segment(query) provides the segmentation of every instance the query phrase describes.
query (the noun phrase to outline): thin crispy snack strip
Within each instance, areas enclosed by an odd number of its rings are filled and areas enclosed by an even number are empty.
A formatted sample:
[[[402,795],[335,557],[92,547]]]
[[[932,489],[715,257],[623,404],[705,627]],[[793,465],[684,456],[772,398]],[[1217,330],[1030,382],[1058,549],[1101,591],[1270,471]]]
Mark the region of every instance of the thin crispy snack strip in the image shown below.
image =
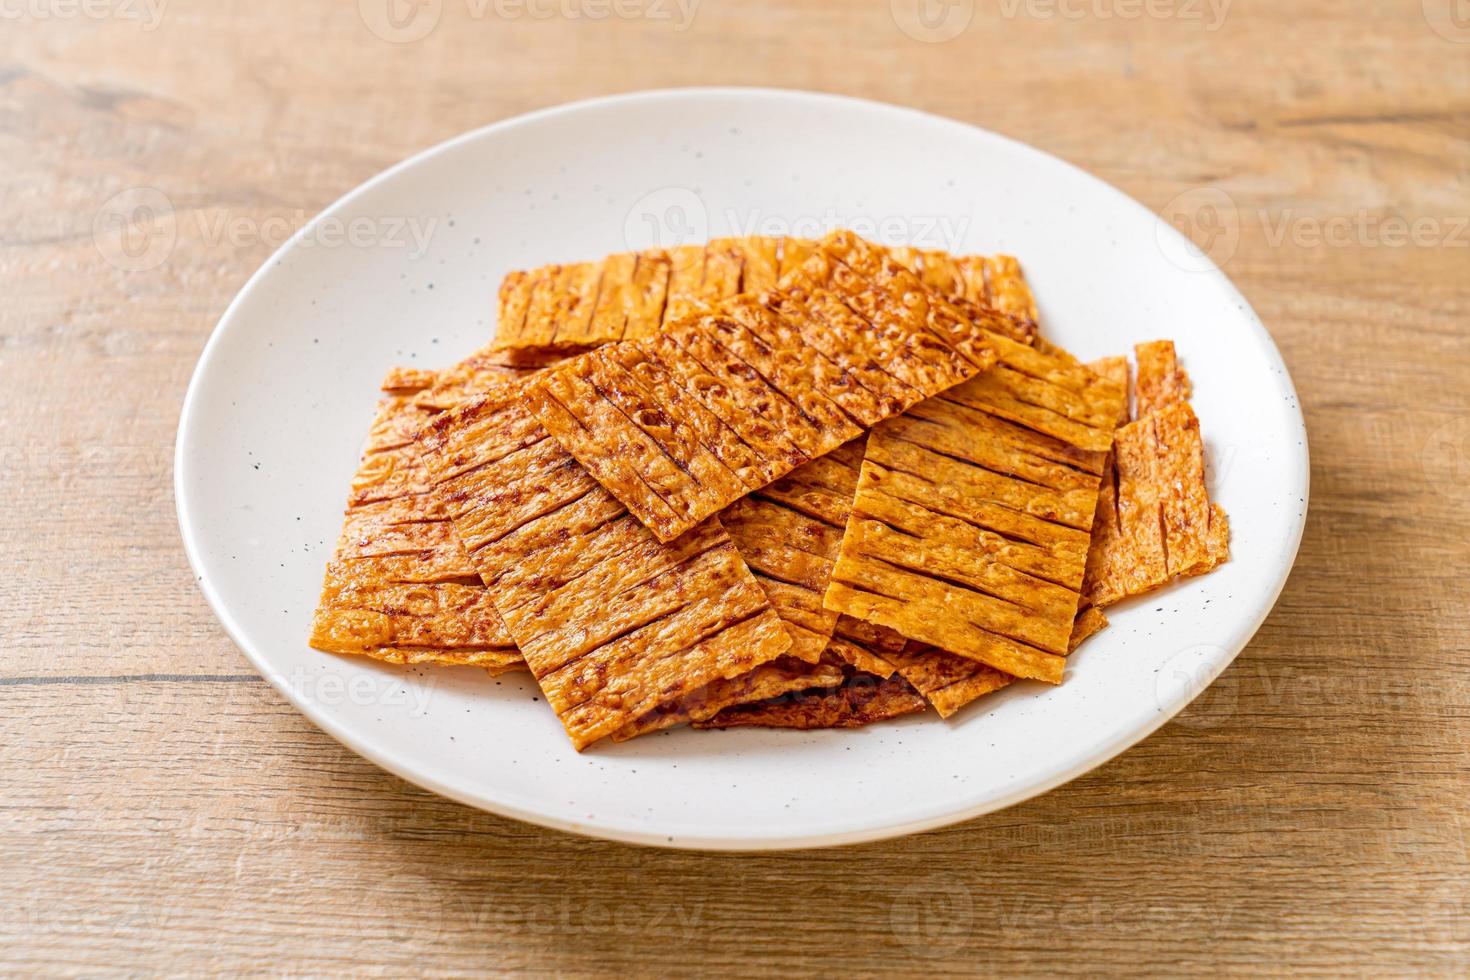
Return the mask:
[[[856,440],[826,456],[807,463],[762,490],[738,500],[724,510],[719,518],[794,639],[790,655],[815,662],[831,641],[838,614],[823,607],[823,599],[842,540],[862,457],[862,440]]]
[[[578,750],[711,683],[738,677],[784,653],[792,643],[767,599],[717,520],[701,523],[676,540],[662,544],[617,503],[536,421],[522,384],[468,402],[434,420],[421,436],[435,497],[446,511],[532,672]]]
[[[1137,414],[1140,419],[1174,403],[1188,401],[1192,387],[1188,376],[1178,364],[1175,346],[1169,339],[1137,344],[1134,349],[1138,367],[1136,384]]]
[[[1115,444],[1114,511],[1094,543],[1089,557],[1086,588],[1092,603],[1103,607],[1126,597],[1152,590],[1177,576],[1200,574],[1228,559],[1228,522],[1221,508],[1210,504],[1205,490],[1203,452],[1198,419],[1187,402],[1174,402],[1120,429]]]
[[[426,470],[412,436],[435,412],[416,403],[419,394],[439,381],[436,373],[402,368],[391,370],[383,385],[387,393],[380,405],[353,482],[341,534],[326,574],[309,641],[314,648],[329,652],[359,654],[394,663],[478,664],[494,672],[517,668],[523,661],[475,571],[443,516],[430,502]],[[512,374],[496,364],[460,365],[456,384],[488,388]]]
[[[725,709],[750,702],[759,702],[815,687],[829,687],[841,683],[844,673],[837,667],[821,663],[813,664],[784,655],[736,678],[715,681],[676,702],[661,706],[611,735],[614,741],[622,742],[639,735],[690,722],[697,724],[713,717]]]
[[[844,232],[825,238],[808,259],[759,305],[742,295],[672,325],[653,341],[606,346],[553,370],[542,379],[534,405],[542,422],[569,452],[662,541],[669,541],[742,496],[857,437],[871,420],[896,413],[983,370],[994,360],[997,341],[876,247]],[[652,365],[687,395],[677,413],[663,388],[624,386],[616,400],[608,390],[616,366],[634,357]],[[699,446],[737,473],[740,485],[711,469],[701,472],[689,464]],[[871,365],[868,379],[845,377],[837,355],[844,350]],[[740,443],[757,461],[736,471],[730,447]],[[1072,379],[1068,376],[1036,382],[1056,388]],[[826,346],[813,345],[808,338],[826,333]],[[1032,368],[1032,362],[1016,354],[1014,364]],[[855,381],[872,397],[862,404]]]
[[[662,323],[673,270],[670,255],[659,248],[642,252],[616,254],[599,261],[550,266],[508,273],[499,289],[499,312],[493,351],[562,356],[624,337],[652,336]]]
[[[704,729],[743,727],[760,727],[805,730],[860,727],[880,721],[927,710],[927,702],[904,679],[897,677],[883,679],[860,673],[852,673],[837,686],[815,686],[771,699],[742,704],[723,710],[707,721],[696,722],[694,727]]]
[[[1155,589],[1176,577],[1203,574],[1229,558],[1229,523],[1222,509],[1209,501],[1205,483],[1203,444],[1197,418],[1186,400],[1191,387],[1187,376],[1178,365],[1172,341],[1157,341],[1136,346],[1138,372],[1135,386],[1139,419],[1119,429],[1099,500],[1084,589],[1089,602],[1100,607]],[[1126,373],[1126,366],[1112,362],[1096,365],[1102,370]]]
[[[715,238],[705,244],[613,254],[595,262],[558,264],[508,273],[500,287],[500,315],[492,348],[533,363],[577,353],[615,341],[652,337],[667,323],[710,310],[726,298],[769,291],[816,253],[819,242],[799,238],[757,237]],[[986,327],[1029,345],[1036,333],[1036,308],[1019,266],[1010,256],[951,256],[943,251],[888,247],[886,254],[973,319],[986,319]]]
[[[922,644],[910,643],[898,653],[889,652],[885,655],[889,663],[932,704],[942,717],[948,718],[961,708],[983,696],[1009,685],[1016,678],[986,664]],[[1106,626],[1108,621],[1096,607],[1089,607],[1077,615],[1069,642],[1069,653],[1075,651],[1082,642]]]
[[[985,695],[1005,687],[1015,680],[1014,676],[969,658],[955,655],[934,647],[911,642],[899,653],[889,655],[899,674],[921,693],[943,718],[948,718],[962,707]]]
[[[803,265],[819,249],[816,240],[752,236],[714,239],[705,244],[613,254],[601,260],[513,271],[502,280],[494,350],[534,363],[581,352],[607,343],[653,337],[665,324],[712,308],[722,300],[741,294],[759,294],[775,288],[782,279]],[[1008,256],[952,256],[937,250],[894,248],[884,250],[891,258],[972,318],[987,317],[987,327],[1027,344],[1035,337],[1036,307],[1016,261]]]
[[[828,608],[893,629],[910,638],[989,665],[1005,673],[1060,683],[1080,595],[1105,452],[1125,394],[1118,385],[1062,359],[1004,340],[998,342],[1002,368],[1023,374],[1045,392],[1047,407],[1036,432],[1014,420],[1009,397],[986,384],[984,374],[875,429],[870,436],[857,496],[825,602]],[[1072,442],[1044,430],[1074,435]]]
[[[839,615],[829,647],[830,652],[856,669],[880,677],[890,677],[896,669],[890,659],[890,654],[902,651],[908,641],[895,631],[845,615]]]
[[[1099,607],[1089,606],[1080,611],[1075,619],[1068,646],[1069,654],[1074,651],[1087,639],[1104,629],[1109,623]]]

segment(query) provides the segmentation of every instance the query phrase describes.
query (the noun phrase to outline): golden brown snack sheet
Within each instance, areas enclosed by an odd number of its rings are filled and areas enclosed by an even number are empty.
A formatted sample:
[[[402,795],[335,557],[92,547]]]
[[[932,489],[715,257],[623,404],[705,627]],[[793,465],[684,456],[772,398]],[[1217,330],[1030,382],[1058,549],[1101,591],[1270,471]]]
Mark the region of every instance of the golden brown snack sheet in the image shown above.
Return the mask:
[[[909,682],[936,710],[942,718],[948,718],[962,707],[985,695],[1001,689],[1015,680],[1014,676],[972,659],[950,653],[929,645],[910,642],[900,652],[887,654],[899,675]]]
[[[983,696],[1006,687],[1017,678],[987,664],[922,644],[910,643],[896,651],[889,651],[884,655],[893,668],[927,699],[944,718],[950,717],[961,708]],[[1087,607],[1076,616],[1068,645],[1068,653],[1074,652],[1084,641],[1107,625],[1106,617],[1095,607]]]
[[[711,239],[707,244],[613,254],[596,261],[512,271],[500,285],[497,331],[492,346],[497,352],[532,359],[578,353],[611,342],[651,337],[665,324],[695,313],[708,311],[720,301],[741,293],[752,294],[774,289],[782,278],[801,266],[818,248],[814,240],[761,236]],[[991,327],[1028,344],[1036,331],[1036,306],[1017,262],[1010,255],[953,257],[937,249],[891,248],[888,254],[930,286],[977,317],[984,310],[1001,314]]]
[[[1155,341],[1135,347],[1139,368],[1135,386],[1139,413],[1137,420],[1119,429],[1100,494],[1084,589],[1088,601],[1099,607],[1156,589],[1176,577],[1203,574],[1228,559],[1229,524],[1223,510],[1209,501],[1205,483],[1203,443],[1197,418],[1188,403],[1189,379],[1179,366],[1172,341]],[[1114,372],[1121,370],[1115,360],[1097,367]]]
[[[660,248],[640,252],[615,254],[598,261],[548,266],[507,274],[500,287],[496,335],[490,347],[499,352],[521,352],[531,355],[574,353],[612,340],[653,335],[663,320],[672,272],[671,256]]]
[[[380,404],[352,485],[342,531],[327,569],[309,643],[326,652],[362,654],[389,662],[481,665],[494,674],[518,668],[524,663],[479,578],[445,520],[429,501],[427,474],[413,436],[437,411],[418,403],[421,395],[449,374],[460,388],[484,390],[515,374],[482,351],[443,373],[395,367],[381,385],[386,393]]]
[[[696,722],[694,728],[719,729],[738,727],[759,727],[804,730],[862,727],[876,722],[926,710],[928,706],[924,698],[902,677],[879,678],[859,671],[848,671],[846,678],[837,670],[837,685],[813,685],[772,698],[728,707],[709,719]]]
[[[890,654],[902,651],[908,641],[905,637],[893,630],[857,619],[841,613],[834,628],[834,634],[827,651],[857,670],[887,678],[896,672]]]
[[[673,541],[661,544],[541,426],[527,404],[527,385],[512,382],[489,396],[471,400],[436,418],[420,436],[436,503],[444,509],[531,670],[578,750],[713,682],[738,677],[786,652],[792,640],[717,520],[705,521]]]
[[[1072,361],[1001,339],[999,366],[1029,380],[1028,411],[1017,411],[1010,396],[980,376],[878,427],[870,436],[857,496],[825,603],[828,608],[894,629],[912,639],[982,662],[1010,674],[1060,683],[1076,614],[1105,454],[1125,391]],[[1017,421],[1022,414],[1036,430]]]
[[[711,682],[682,699],[661,706],[611,735],[614,741],[622,742],[637,736],[681,724],[694,723],[695,727],[728,708],[752,702],[760,702],[816,687],[829,687],[841,683],[844,674],[839,667],[823,663],[810,663],[788,655],[783,655],[738,677]]]
[[[1100,608],[1090,605],[1080,610],[1074,622],[1068,645],[1068,654],[1074,652],[1086,640],[1108,626],[1108,621]]]
[[[976,374],[993,362],[995,339],[878,249],[848,233],[837,233],[823,240],[808,259],[760,303],[741,295],[668,327],[654,341],[608,345],[545,373],[532,401],[544,426],[661,540],[669,541],[735,500],[860,435],[864,427]],[[873,399],[860,403],[840,362],[847,353],[865,360],[872,370],[862,386]],[[624,369],[627,359],[635,357],[669,383],[644,383]]]
[[[864,440],[858,439],[823,457],[810,461],[761,490],[740,499],[721,512],[720,519],[793,638],[792,654],[814,662],[831,641],[838,614],[824,608],[822,603],[840,545],[858,479]]]

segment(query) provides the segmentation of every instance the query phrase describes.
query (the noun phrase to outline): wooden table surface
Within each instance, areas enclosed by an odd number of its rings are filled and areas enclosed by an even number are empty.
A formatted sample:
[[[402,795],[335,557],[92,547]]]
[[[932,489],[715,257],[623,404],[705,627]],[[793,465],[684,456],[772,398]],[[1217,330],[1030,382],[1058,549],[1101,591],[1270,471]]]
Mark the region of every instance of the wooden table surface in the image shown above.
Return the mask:
[[[1470,17],[1463,0],[976,0],[871,2],[675,0],[403,0],[393,23],[380,0],[167,3],[162,0],[8,0],[0,5],[0,548],[0,759],[0,962],[23,972],[361,972],[754,973],[1459,972],[1470,968],[1470,226]],[[1218,228],[1197,202],[1227,202],[1216,253],[1276,337],[1297,384],[1311,436],[1313,497],[1299,562],[1272,616],[1216,686],[1178,719],[1112,763],[1042,798],[941,832],[847,849],[755,856],[665,852],[582,839],[483,814],[409,786],[338,746],[258,678],[207,609],[180,548],[170,487],[171,449],[182,395],[199,351],[226,304],[286,230],[386,166],[451,134],[570,99],[643,88],[716,83],[821,89],[907,104],[985,126],[1069,159],[1205,235]],[[188,220],[162,262],[139,270],[105,225],[110,200],[139,186],[161,189]]]

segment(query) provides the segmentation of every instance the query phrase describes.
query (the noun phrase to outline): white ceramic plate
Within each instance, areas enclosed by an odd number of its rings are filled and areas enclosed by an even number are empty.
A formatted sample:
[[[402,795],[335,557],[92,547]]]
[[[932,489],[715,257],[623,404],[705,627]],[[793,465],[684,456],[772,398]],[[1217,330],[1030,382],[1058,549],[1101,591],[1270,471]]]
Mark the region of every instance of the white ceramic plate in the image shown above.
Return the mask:
[[[1228,665],[1271,609],[1294,560],[1306,510],[1308,471],[1304,426],[1287,372],[1267,333],[1231,283],[1152,213],[1096,179],[1046,154],[963,124],[899,108],[823,95],[758,89],[651,92],[580,103],[509,120],[447,142],[385,172],[343,198],[278,251],[239,293],[208,342],[186,396],[177,443],[176,494],[183,539],[206,596],[227,630],[259,670],[317,725],[377,764],[428,789],[490,811],[578,833],[665,846],[752,849],[841,844],[913,832],[984,814],[1047,790],[1102,763],[1162,725]],[[671,733],[575,753],[528,676],[491,680],[475,669],[403,669],[311,651],[304,640],[380,378],[390,365],[446,366],[485,342],[493,331],[495,286],[508,270],[709,235],[817,232],[840,224],[885,241],[1019,255],[1038,297],[1045,334],[1085,358],[1128,351],[1136,341],[1173,337],[1196,384],[1194,400],[1210,450],[1212,491],[1231,516],[1233,560],[1217,572],[1108,613],[1114,624],[1073,657],[1064,685],[1017,684],[951,719],[911,718],[855,731]]]

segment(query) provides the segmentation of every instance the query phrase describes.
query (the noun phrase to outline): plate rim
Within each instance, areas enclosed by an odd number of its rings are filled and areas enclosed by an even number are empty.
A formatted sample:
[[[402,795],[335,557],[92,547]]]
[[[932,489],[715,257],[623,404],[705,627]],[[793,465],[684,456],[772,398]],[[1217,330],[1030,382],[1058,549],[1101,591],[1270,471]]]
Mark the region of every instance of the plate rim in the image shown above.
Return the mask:
[[[1047,158],[1155,222],[1159,233],[1184,248],[1189,240],[1150,209],[1105,180],[1052,153],[970,123],[918,109],[835,93],[766,87],[696,86],[632,91],[557,104],[486,124],[436,143],[380,171],[334,200],[272,252],[245,281],[214,325],[191,374],[181,406],[174,447],[172,488],[183,548],[196,581],[214,615],[255,670],[313,724],[353,752],[407,782],[459,803],[523,822],[593,838],[679,850],[728,851],[774,851],[848,845],[899,837],[960,823],[1013,806],[1050,791],[1109,762],[1158,730],[1209,688],[1251,640],[1275,607],[1295,565],[1310,505],[1310,452],[1305,422],[1292,378],[1272,337],[1249,302],[1215,262],[1192,273],[1225,288],[1246,315],[1252,337],[1272,366],[1289,404],[1288,423],[1294,423],[1301,439],[1294,475],[1300,486],[1301,506],[1269,594],[1254,621],[1237,627],[1222,648],[1228,651],[1209,672],[1207,681],[1175,693],[1148,722],[1102,743],[1043,777],[985,802],[896,823],[877,824],[813,834],[734,837],[726,835],[676,837],[624,824],[577,821],[453,788],[364,741],[295,692],[251,645],[206,571],[184,476],[189,464],[184,449],[195,424],[203,374],[216,356],[222,337],[246,300],[283,256],[312,233],[319,222],[403,173],[469,142],[551,118],[620,104],[725,97],[748,97],[814,103],[841,103],[871,112],[908,116],[958,129],[1008,147]]]

